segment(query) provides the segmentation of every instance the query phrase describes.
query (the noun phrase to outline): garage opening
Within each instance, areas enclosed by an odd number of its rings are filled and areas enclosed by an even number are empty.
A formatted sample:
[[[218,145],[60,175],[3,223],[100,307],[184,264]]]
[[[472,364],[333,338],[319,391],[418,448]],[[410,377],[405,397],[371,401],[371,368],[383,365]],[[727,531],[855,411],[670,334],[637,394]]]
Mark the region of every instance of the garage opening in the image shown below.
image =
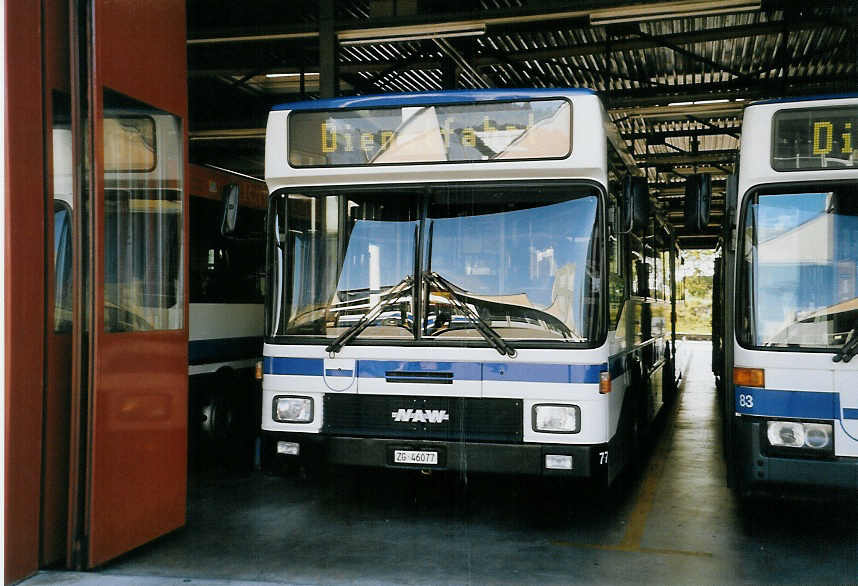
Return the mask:
[[[44,276],[33,296],[43,317],[40,429],[9,432],[38,447],[38,488],[13,480],[38,494],[30,524],[13,545],[28,553],[7,568],[7,583],[43,570],[26,583],[53,583],[74,569],[86,580],[169,579],[280,582],[452,582],[677,580],[771,580],[774,575],[835,581],[855,574],[852,502],[781,490],[780,484],[814,487],[823,476],[848,493],[855,485],[851,432],[858,404],[848,390],[855,270],[848,248],[854,165],[855,7],[806,7],[793,2],[590,2],[339,0],[214,5],[193,0],[160,4],[49,0],[27,13],[40,23],[43,200],[39,204]],[[811,351],[840,353],[829,387],[809,390],[838,397],[800,418],[758,411],[765,390],[797,394],[796,379],[768,365],[769,387],[733,350],[765,351],[752,337],[773,314],[753,310],[751,297],[774,292],[808,297],[775,317],[804,332],[776,345],[781,357],[805,347],[805,333],[826,338]],[[753,131],[776,133],[757,164],[769,166],[766,182],[791,173],[786,191],[754,186],[754,203],[742,204],[754,167],[738,165],[749,105],[771,100],[798,113],[768,116]],[[828,249],[783,260],[801,233],[835,244]],[[763,508],[743,497],[771,481],[778,486]],[[791,477],[780,465],[797,450],[809,467]],[[780,536],[795,531],[813,538],[799,555]],[[837,172],[802,192],[803,173]],[[744,471],[733,463],[739,450],[755,450]],[[836,101],[814,106],[803,101],[821,95]],[[740,552],[772,551],[764,560]]]

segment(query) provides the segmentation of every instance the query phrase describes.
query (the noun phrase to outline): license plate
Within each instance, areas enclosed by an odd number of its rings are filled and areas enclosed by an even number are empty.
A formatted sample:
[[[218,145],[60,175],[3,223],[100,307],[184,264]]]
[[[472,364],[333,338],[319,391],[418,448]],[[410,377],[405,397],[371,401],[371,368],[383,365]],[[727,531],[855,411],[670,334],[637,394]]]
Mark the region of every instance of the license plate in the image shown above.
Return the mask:
[[[393,459],[394,463],[403,464],[426,465],[438,465],[438,452],[432,451],[395,450]]]

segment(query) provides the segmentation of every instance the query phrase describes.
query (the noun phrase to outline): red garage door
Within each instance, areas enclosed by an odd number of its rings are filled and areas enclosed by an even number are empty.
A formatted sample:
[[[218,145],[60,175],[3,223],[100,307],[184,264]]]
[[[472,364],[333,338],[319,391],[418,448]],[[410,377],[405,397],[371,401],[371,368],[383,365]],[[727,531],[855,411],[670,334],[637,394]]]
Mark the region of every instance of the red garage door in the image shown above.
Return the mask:
[[[84,106],[76,109],[85,141],[76,141],[78,168],[84,178],[72,213],[84,237],[74,241],[80,243],[80,325],[76,328],[72,412],[71,486],[69,561],[76,565],[93,567],[185,524],[186,499],[187,415],[187,306],[186,119],[187,105],[184,1],[94,0],[87,9],[72,13],[72,36],[78,35],[85,49],[77,56],[83,81],[72,97]]]

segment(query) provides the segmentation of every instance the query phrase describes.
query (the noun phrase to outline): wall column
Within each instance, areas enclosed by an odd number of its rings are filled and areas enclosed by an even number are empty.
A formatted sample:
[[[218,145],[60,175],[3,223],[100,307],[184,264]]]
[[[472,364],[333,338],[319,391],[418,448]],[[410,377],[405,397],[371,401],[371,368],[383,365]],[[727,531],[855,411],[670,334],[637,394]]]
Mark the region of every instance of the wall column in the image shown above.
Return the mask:
[[[4,67],[5,71],[4,158],[4,282],[4,363],[9,366],[4,373],[4,477],[5,583],[14,582],[36,572],[38,568],[41,465],[44,305],[44,186],[42,82],[42,31],[40,2],[4,2]]]
[[[339,91],[337,60],[337,42],[335,24],[335,0],[322,0],[319,4],[319,48],[320,74],[319,89],[321,98],[331,98],[337,96]]]

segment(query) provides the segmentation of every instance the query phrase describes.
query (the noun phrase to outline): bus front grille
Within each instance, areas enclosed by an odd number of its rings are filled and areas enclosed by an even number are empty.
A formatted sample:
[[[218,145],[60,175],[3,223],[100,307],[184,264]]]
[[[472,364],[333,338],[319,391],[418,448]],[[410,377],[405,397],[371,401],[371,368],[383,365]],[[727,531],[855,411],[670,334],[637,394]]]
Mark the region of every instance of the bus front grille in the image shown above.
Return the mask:
[[[346,394],[342,395],[325,394],[322,433],[358,437],[377,437],[478,442],[520,443],[522,439],[522,401],[517,399],[500,399],[371,395]]]

